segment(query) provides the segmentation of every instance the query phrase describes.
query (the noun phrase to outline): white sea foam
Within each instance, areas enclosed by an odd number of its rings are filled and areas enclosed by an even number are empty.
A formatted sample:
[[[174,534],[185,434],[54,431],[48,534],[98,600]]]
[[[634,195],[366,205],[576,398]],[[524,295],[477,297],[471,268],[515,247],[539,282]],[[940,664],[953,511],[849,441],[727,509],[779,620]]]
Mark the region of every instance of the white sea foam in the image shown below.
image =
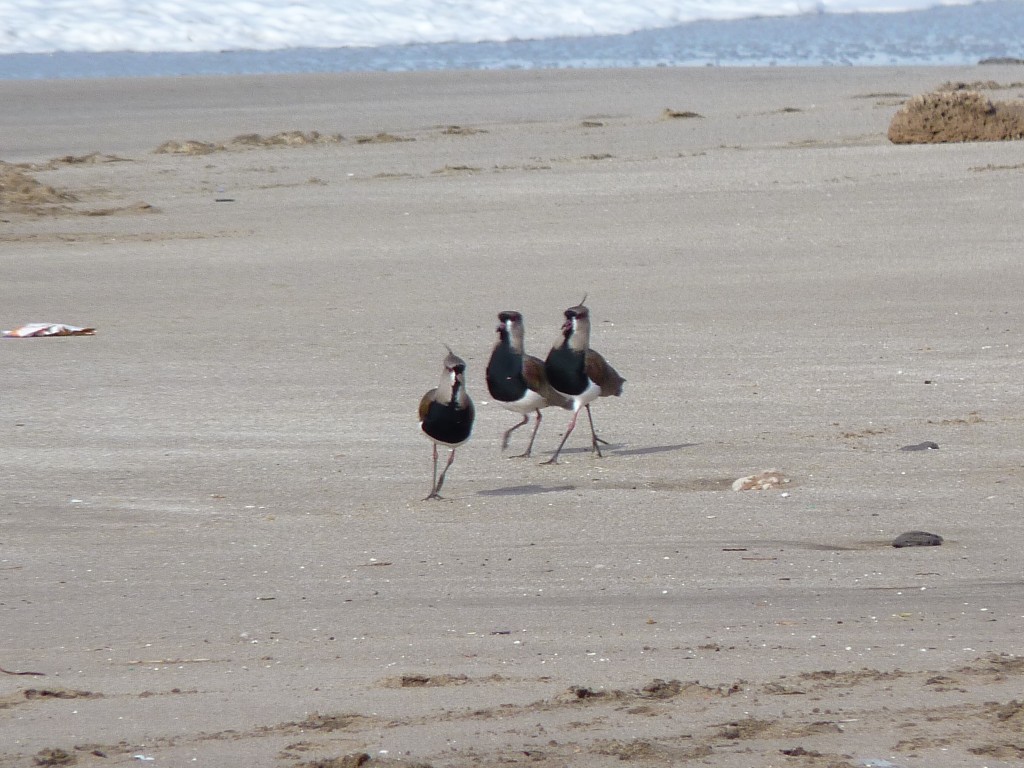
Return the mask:
[[[586,0],[362,0],[358,3],[330,0],[152,0],[0,0],[0,54],[68,52],[195,52],[380,46],[422,43],[500,41],[622,34],[702,20],[724,20],[765,16],[790,16],[812,13],[863,13],[912,11],[936,6],[967,5],[969,0],[675,0]]]

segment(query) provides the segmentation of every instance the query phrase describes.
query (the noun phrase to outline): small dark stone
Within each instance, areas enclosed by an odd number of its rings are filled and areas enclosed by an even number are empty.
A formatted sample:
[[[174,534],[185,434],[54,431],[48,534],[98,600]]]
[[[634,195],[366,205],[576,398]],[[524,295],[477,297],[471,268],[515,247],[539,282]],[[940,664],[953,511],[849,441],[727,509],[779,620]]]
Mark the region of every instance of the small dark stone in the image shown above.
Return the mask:
[[[935,450],[939,449],[939,445],[937,443],[930,441],[926,441],[918,444],[903,446],[898,450],[905,451],[916,451]]]
[[[47,748],[42,750],[35,756],[34,761],[37,766],[50,766],[73,765],[77,760],[75,755],[59,748]]]
[[[943,542],[943,538],[939,535],[921,531],[909,531],[898,536],[892,541],[892,546],[897,548],[908,547],[935,546],[940,546]]]
[[[783,749],[779,751],[785,755],[794,757],[798,756],[815,757],[820,757],[822,753],[811,750],[812,751],[807,750],[801,746],[796,747],[791,749]]]

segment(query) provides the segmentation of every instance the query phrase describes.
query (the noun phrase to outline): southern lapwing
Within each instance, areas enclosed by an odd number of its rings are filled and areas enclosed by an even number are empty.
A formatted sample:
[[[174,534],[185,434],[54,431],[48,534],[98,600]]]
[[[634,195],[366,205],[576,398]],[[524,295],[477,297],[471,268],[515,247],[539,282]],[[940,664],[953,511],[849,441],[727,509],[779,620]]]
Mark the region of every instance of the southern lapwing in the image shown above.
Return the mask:
[[[447,472],[454,460],[456,448],[466,442],[471,435],[475,413],[474,406],[465,389],[465,362],[449,349],[443,364],[443,369],[438,387],[430,390],[422,398],[419,405],[420,426],[423,432],[433,443],[433,484],[430,493],[424,500],[441,499],[440,492]],[[438,478],[438,442],[451,448],[445,467]]]
[[[545,369],[549,383],[556,391],[570,399],[573,414],[564,436],[554,455],[544,464],[556,464],[560,453],[575,426],[580,408],[586,409],[591,429],[593,450],[600,458],[601,454],[598,443],[604,441],[596,436],[589,404],[598,397],[620,396],[625,381],[601,355],[590,348],[590,320],[588,308],[582,303],[566,309],[560,337],[550,351],[545,362]]]
[[[529,413],[536,413],[535,425],[525,452],[515,458],[530,458],[535,438],[542,419],[541,409],[551,405],[568,409],[572,407],[570,400],[553,389],[548,382],[543,361],[536,357],[524,354],[524,323],[522,314],[517,311],[504,311],[498,314],[499,324],[496,328],[498,339],[493,349],[486,371],[487,386],[491,395],[502,407],[522,415],[522,420],[504,433],[501,446],[503,451],[507,448],[512,432],[529,422]]]

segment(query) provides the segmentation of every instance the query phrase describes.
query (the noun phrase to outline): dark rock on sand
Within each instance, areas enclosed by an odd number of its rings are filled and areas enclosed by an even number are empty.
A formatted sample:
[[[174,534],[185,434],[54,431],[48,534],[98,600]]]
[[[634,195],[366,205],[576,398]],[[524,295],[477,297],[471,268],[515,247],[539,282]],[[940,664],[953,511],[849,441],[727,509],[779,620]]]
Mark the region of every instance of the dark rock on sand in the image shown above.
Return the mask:
[[[892,546],[896,548],[911,547],[934,546],[940,546],[943,542],[943,538],[939,535],[921,531],[909,531],[898,536],[892,541]]]
[[[930,441],[925,441],[918,444],[902,446],[899,450],[904,451],[914,451],[935,450],[939,449],[939,445],[937,443]]]

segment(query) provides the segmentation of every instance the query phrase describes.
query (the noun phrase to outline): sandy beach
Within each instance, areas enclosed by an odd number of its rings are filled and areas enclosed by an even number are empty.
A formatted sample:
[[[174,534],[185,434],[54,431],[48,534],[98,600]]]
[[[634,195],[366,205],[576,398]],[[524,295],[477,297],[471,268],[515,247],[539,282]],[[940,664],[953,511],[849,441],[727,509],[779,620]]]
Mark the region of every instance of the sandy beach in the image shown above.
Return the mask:
[[[283,768],[690,765],[820,768],[996,768],[1024,760],[1024,491],[1023,144],[1018,142],[894,146],[885,133],[901,104],[948,81],[989,82],[994,98],[1021,98],[1024,66],[968,68],[649,69],[0,82],[0,168],[9,184],[0,203],[0,330],[40,321],[96,328],[94,337],[0,339],[4,406],[0,434],[0,767],[137,765]],[[592,406],[605,457],[592,457],[584,419],[555,466],[542,466],[569,423],[567,411],[545,410],[533,459],[517,459],[527,428],[503,456],[500,436],[519,418],[491,402],[483,379],[499,310],[518,309],[526,318],[527,351],[544,358],[568,308],[588,296],[595,347],[627,378],[624,394]],[[438,381],[446,343],[465,360],[478,420],[446,479],[443,501],[428,501],[431,447],[417,427],[416,403]],[[733,480],[774,468],[789,480],[772,490],[732,491]],[[894,537],[915,529],[943,536],[942,546],[893,548]]]

